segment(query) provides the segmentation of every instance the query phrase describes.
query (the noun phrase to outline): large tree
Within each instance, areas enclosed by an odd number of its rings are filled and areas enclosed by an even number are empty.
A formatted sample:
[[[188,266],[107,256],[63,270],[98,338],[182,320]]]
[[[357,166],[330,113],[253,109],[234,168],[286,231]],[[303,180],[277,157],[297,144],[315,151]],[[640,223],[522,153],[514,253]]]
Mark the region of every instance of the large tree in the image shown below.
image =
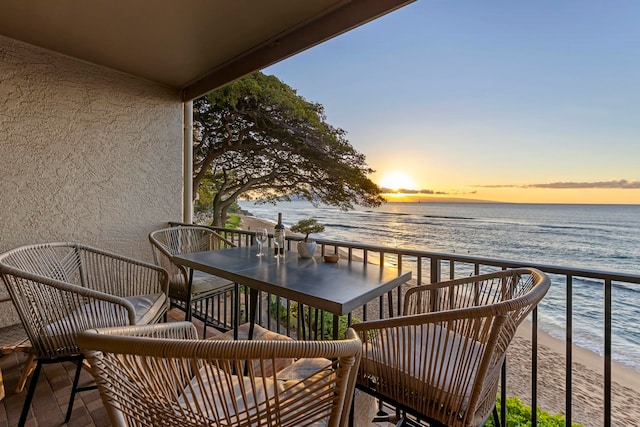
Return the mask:
[[[222,225],[228,209],[241,196],[267,202],[273,202],[301,198],[316,204],[333,205],[345,210],[353,209],[354,205],[378,206],[385,201],[380,192],[380,188],[366,176],[374,171],[366,165],[365,156],[354,149],[347,140],[345,131],[327,124],[323,105],[305,100],[293,89],[275,77],[258,72],[235,82],[194,101],[194,199],[197,192],[209,193],[214,215],[214,225]]]

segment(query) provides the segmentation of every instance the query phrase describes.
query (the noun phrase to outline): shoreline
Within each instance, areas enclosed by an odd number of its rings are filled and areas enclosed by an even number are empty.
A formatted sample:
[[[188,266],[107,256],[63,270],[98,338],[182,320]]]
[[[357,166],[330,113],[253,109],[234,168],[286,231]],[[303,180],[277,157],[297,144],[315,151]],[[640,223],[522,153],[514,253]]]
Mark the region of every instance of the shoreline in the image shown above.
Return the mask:
[[[588,427],[597,427],[603,425],[604,371],[604,357],[594,352],[572,344],[572,421]],[[538,407],[553,414],[565,414],[566,343],[539,329],[537,333],[538,349],[537,371],[538,375],[537,393]],[[526,320],[519,327],[507,353],[507,395],[518,397],[528,405],[531,405],[531,344],[532,340],[531,323]],[[640,400],[640,372],[613,360],[611,364],[612,386],[612,424],[617,425],[635,425],[640,417],[640,409],[628,403]],[[270,230],[276,223],[249,215],[241,214],[241,228],[247,230],[265,227]]]

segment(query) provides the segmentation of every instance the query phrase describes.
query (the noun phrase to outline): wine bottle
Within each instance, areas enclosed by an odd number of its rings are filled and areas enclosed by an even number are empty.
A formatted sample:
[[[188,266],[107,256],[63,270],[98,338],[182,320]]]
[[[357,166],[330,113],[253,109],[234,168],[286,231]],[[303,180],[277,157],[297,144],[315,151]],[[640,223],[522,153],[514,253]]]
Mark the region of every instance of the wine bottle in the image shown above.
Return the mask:
[[[278,221],[274,228],[274,248],[275,256],[282,255],[284,254],[285,234],[285,228],[282,222],[282,213],[278,213]]]

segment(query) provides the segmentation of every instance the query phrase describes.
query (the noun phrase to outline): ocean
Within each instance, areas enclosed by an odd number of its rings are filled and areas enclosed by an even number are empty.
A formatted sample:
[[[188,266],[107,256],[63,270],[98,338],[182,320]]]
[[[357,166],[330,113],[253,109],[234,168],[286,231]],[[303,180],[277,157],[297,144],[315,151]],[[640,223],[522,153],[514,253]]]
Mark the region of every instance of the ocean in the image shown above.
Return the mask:
[[[325,232],[315,237],[345,241],[438,252],[464,254],[526,263],[543,264],[621,273],[640,274],[640,205],[503,204],[499,203],[387,203],[378,208],[358,208],[354,211],[344,212],[332,207],[313,207],[310,203],[299,201],[286,203],[258,205],[248,201],[239,202],[241,207],[255,216],[276,222],[278,212],[283,212],[283,222],[287,227],[301,219],[313,217],[326,227]],[[640,371],[640,294],[640,285],[613,284],[612,352],[614,360]],[[573,314],[573,340],[576,345],[603,355],[603,287],[601,282],[575,278],[573,284],[574,299]],[[565,301],[566,289],[564,278],[552,277],[552,287],[538,308],[539,327],[559,340],[565,339]]]

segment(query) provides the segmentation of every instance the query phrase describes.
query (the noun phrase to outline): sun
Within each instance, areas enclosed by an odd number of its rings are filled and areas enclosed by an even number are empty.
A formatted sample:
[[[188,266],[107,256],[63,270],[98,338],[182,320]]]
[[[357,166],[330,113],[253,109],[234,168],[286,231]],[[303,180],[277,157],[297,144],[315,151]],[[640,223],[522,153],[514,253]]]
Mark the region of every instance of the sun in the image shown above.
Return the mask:
[[[406,189],[415,190],[417,187],[415,181],[406,174],[402,172],[390,172],[383,176],[379,183],[380,187],[397,191],[401,189]]]

